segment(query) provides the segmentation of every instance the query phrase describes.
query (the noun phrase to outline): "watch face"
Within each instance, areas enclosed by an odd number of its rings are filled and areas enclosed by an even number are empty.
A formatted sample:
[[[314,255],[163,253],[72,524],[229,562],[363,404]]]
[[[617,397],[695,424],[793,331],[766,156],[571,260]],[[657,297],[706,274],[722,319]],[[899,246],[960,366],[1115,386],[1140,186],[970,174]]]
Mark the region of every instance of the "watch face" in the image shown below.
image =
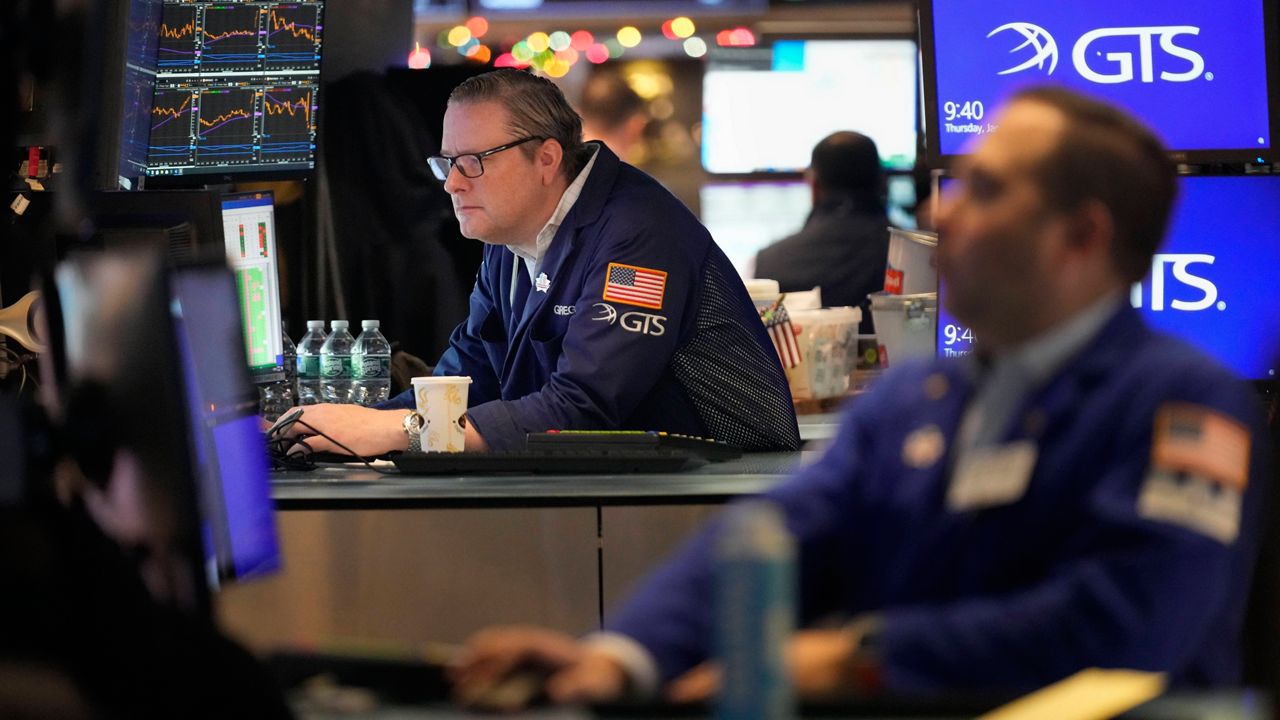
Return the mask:
[[[403,424],[406,432],[420,432],[423,426],[423,417],[419,413],[411,412],[405,418]]]

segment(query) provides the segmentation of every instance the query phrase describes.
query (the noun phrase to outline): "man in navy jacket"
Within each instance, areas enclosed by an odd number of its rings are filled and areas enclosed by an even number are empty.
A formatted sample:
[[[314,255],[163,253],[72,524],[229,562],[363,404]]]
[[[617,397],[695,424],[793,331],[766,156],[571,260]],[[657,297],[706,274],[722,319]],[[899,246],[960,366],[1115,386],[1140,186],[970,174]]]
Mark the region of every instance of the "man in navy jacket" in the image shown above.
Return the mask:
[[[1239,680],[1241,621],[1261,523],[1267,450],[1255,399],[1242,382],[1185,343],[1151,332],[1126,302],[1129,285],[1144,276],[1165,230],[1176,187],[1173,166],[1151,133],[1110,107],[1063,89],[1035,88],[1018,93],[999,117],[999,126],[958,166],[957,183],[940,212],[939,266],[951,311],[976,332],[979,350],[974,358],[901,366],[851,406],[824,457],[764,496],[778,505],[799,545],[800,623],[811,628],[795,634],[786,659],[800,694],[879,689],[899,692],[1025,689],[1047,684],[1090,666],[1123,667],[1164,673],[1174,686],[1224,686]],[[529,629],[487,631],[475,638],[457,679],[464,695],[474,695],[513,665],[534,660],[554,669],[547,689],[556,700],[600,699],[661,688],[682,700],[700,696],[716,685],[711,656],[714,524],[656,573],[606,621],[606,632],[584,642]]]
[[[453,91],[445,117],[441,156],[430,158],[431,167],[451,196],[463,235],[487,243],[466,320],[455,330],[434,374],[470,376],[465,449],[507,451],[523,449],[527,433],[558,429],[658,430],[709,437],[754,450],[796,449],[800,441],[787,383],[777,356],[743,286],[726,257],[689,210],[651,178],[621,161],[603,144],[581,142],[581,120],[550,81],[520,71],[499,70],[469,79]],[[350,406],[306,407],[306,420],[363,454],[406,448],[405,418],[414,405],[410,390],[375,410]],[[332,449],[312,439],[317,449]]]

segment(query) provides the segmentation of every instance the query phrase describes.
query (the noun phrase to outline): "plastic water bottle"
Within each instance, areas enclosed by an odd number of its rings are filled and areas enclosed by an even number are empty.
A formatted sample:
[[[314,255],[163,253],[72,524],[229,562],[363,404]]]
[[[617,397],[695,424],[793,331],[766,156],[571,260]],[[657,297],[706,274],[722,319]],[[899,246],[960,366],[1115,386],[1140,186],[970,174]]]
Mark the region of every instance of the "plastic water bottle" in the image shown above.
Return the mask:
[[[795,547],[779,509],[767,501],[750,501],[731,506],[715,548],[716,568],[715,588],[716,648],[723,665],[723,680],[716,706],[716,720],[783,720],[795,717],[794,704],[785,664],[785,649],[795,625]]]
[[[390,344],[380,332],[380,322],[376,320],[362,320],[362,332],[356,340],[353,348],[351,361],[353,373],[352,394],[352,402],[362,405],[370,406],[388,399],[390,388]]]
[[[355,341],[348,329],[349,323],[345,320],[332,320],[331,325],[331,332],[321,349],[322,400],[327,403],[351,403],[351,385],[352,381],[351,352]]]
[[[282,379],[263,383],[259,385],[260,414],[268,421],[273,421],[297,404],[298,393],[297,384],[296,349],[288,335],[282,331],[282,343],[281,364],[284,374]]]
[[[307,331],[300,341],[296,349],[297,356],[298,398],[300,406],[321,403],[321,352],[326,340],[323,320],[308,320]]]
[[[297,351],[296,347],[286,331],[282,329],[282,356],[281,360],[285,376],[284,380],[280,384],[281,396],[286,400],[285,410],[298,404],[299,390],[298,384]]]

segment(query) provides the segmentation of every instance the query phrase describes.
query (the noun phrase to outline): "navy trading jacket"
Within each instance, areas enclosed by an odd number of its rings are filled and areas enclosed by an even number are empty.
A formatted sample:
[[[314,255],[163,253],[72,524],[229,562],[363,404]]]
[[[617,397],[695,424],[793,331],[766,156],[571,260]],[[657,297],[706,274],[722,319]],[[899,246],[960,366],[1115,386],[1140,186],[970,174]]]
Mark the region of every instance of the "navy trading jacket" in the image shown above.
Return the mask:
[[[1090,666],[1164,671],[1175,686],[1227,685],[1239,679],[1241,622],[1257,544],[1267,459],[1257,400],[1243,383],[1186,344],[1151,332],[1127,306],[1016,415],[998,449],[1030,447],[1037,453],[1022,474],[993,470],[963,488],[947,462],[963,411],[974,390],[966,364],[948,360],[900,367],[850,406],[826,455],[765,496],[780,505],[798,542],[801,624],[877,612],[884,620],[874,640],[887,689],[899,692],[957,689],[1023,689],[1046,684]],[[604,625],[645,645],[666,682],[710,656],[714,524],[646,582]]]
[[[685,206],[649,176],[622,162],[601,144],[593,167],[578,199],[559,228],[532,283],[523,262],[504,246],[486,245],[466,320],[456,328],[434,374],[471,376],[468,417],[493,451],[523,450],[527,433],[558,429],[611,429],[656,430],[710,437],[753,450],[797,449],[799,437],[788,385],[776,353],[738,275],[710,235]],[[393,399],[384,407],[413,407],[411,390]]]

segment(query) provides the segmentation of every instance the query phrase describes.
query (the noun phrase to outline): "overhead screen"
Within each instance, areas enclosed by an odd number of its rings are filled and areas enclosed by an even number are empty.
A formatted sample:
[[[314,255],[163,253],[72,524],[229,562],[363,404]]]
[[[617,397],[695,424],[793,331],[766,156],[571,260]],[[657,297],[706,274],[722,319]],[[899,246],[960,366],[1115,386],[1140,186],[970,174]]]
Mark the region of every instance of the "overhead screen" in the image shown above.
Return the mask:
[[[915,162],[917,115],[917,54],[915,42],[908,40],[833,40],[825,41],[778,41],[770,48],[719,50],[708,61],[703,82],[702,160],[705,170],[719,174],[744,174],[766,172],[798,172],[808,167],[813,146],[832,132],[850,129],[875,139],[884,164],[891,169],[909,170]]]
[[[150,176],[198,175],[272,171],[308,170],[314,168],[324,2],[183,2],[165,0],[160,26],[145,175]]]
[[[1276,159],[1277,110],[1268,103],[1268,90],[1277,99],[1278,68],[1276,3],[1265,0],[1145,0],[1137,3],[1112,0],[987,0],[979,4],[963,0],[924,0],[920,7],[926,107],[925,122],[931,161],[938,165],[966,151],[966,144],[992,129],[994,109],[1017,88],[1048,82],[1072,87],[1127,108],[1153,127],[1179,159],[1191,162],[1269,162]]]
[[[538,16],[595,17],[617,16],[630,17],[669,14],[696,14],[719,13],[751,14],[763,12],[767,6],[767,0],[472,0],[472,8],[476,13],[502,15],[507,13]],[[450,0],[428,0],[418,6],[447,3]]]
[[[1280,357],[1280,288],[1270,276],[1280,264],[1280,176],[1191,176],[1181,178],[1181,194],[1166,241],[1153,263],[1151,274],[1132,290],[1130,301],[1153,327],[1189,341],[1249,380],[1275,380]],[[944,357],[971,352],[974,342],[969,331],[945,310],[940,310],[938,324],[938,354]],[[940,289],[940,296],[945,305],[945,288]]]

